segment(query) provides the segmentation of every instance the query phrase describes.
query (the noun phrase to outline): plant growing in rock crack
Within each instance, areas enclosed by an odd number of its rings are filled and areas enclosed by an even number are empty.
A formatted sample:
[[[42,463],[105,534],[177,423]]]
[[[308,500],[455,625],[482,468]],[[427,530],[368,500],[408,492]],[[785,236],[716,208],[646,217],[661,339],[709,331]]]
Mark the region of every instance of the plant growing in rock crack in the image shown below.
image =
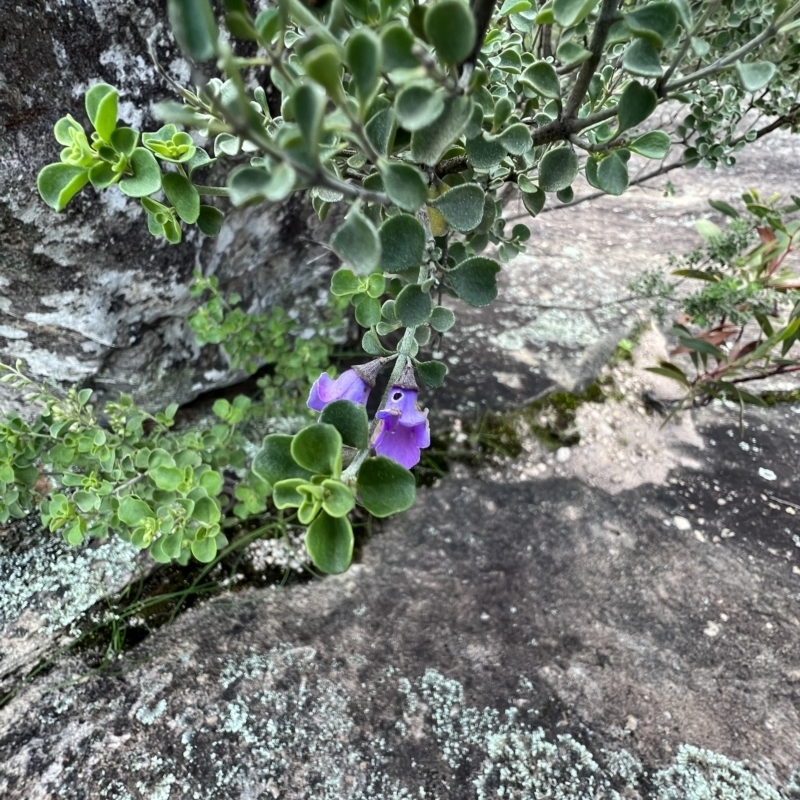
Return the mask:
[[[650,369],[677,382],[684,394],[672,404],[675,409],[706,404],[716,397],[734,400],[742,409],[745,403],[764,404],[761,398],[745,390],[746,385],[769,377],[800,375],[800,357],[796,345],[800,339],[800,263],[796,257],[800,234],[800,197],[792,197],[789,204],[780,205],[778,195],[764,200],[753,189],[742,196],[744,215],[725,202],[710,201],[711,205],[729,220],[724,230],[705,219],[695,223],[705,244],[680,260],[673,259],[673,275],[703,287],[685,295],[679,301],[681,313],[672,331],[679,341],[670,356],[689,355],[693,369],[689,370],[676,358]],[[650,273],[632,286],[644,295],[675,301],[677,283],[664,282]]]
[[[516,192],[534,217],[552,197],[569,204],[578,173],[603,194],[620,195],[632,184],[680,166],[732,164],[739,148],[781,126],[797,124],[800,46],[794,37],[800,2],[653,0],[548,0],[537,7],[531,1],[439,0],[421,4],[400,0],[332,0],[312,10],[299,0],[280,0],[253,15],[246,0],[224,0],[224,37],[208,0],[168,0],[171,26],[186,57],[210,70],[213,61],[221,72],[192,91],[162,74],[181,101],[161,105],[162,129],[142,134],[117,124],[118,92],[106,83],[91,87],[85,98],[92,136],[70,116],[56,123],[56,138],[64,147],[60,163],[43,168],[37,185],[44,200],[59,211],[88,183],[101,190],[116,184],[123,193],[141,200],[151,233],[177,243],[186,224],[214,236],[224,219],[213,198],[225,198],[235,206],[278,201],[303,190],[321,220],[337,205],[342,220],[328,243],[345,265],[332,276],[331,294],[348,300],[364,330],[362,348],[377,359],[356,375],[368,389],[378,368],[392,364],[388,393],[370,426],[353,376],[319,380],[310,402],[321,406],[321,422],[290,436],[268,436],[253,465],[280,508],[292,508],[308,527],[307,546],[316,565],[327,572],[347,569],[353,548],[348,513],[357,501],[379,517],[402,510],[413,502],[412,466],[427,441],[427,419],[417,406],[415,376],[430,389],[441,385],[447,368],[421,356],[421,349],[454,325],[454,313],[440,303],[445,295],[481,307],[495,300],[500,265],[524,250],[531,229],[520,223],[507,230],[503,204]],[[225,187],[198,184],[198,175],[215,160],[232,163]],[[653,129],[654,112],[667,102],[680,118],[668,132]],[[654,172],[630,178],[633,155],[659,163]],[[207,150],[177,126],[193,129],[209,142]],[[280,108],[267,103],[266,84],[278,91]]]

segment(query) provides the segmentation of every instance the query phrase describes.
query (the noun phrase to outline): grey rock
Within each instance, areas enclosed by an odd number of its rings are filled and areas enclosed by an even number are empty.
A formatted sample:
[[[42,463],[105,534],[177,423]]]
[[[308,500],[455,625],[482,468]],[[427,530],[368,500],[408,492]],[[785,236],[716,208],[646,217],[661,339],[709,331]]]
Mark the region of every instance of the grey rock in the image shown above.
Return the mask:
[[[762,502],[749,464],[731,458],[739,446],[717,414],[701,419],[707,467],[673,469],[668,483],[610,495],[574,480],[548,479],[508,483],[454,477],[423,493],[414,509],[391,523],[363,549],[359,563],[346,575],[288,589],[247,590],[195,609],[127,654],[114,670],[90,676],[79,660],[64,661],[0,712],[0,792],[10,800],[33,797],[187,797],[358,799],[471,798],[548,796],[562,800],[715,797],[733,800],[779,800],[792,796],[786,782],[800,759],[797,684],[792,682],[800,641],[800,600],[793,568],[800,560],[783,506]],[[789,409],[762,412],[750,429],[759,462],[775,470],[782,492],[797,491]],[[699,540],[664,523],[691,504],[710,532],[736,525],[735,538]],[[712,620],[718,635],[703,635]],[[719,510],[720,495],[731,501]]]
[[[232,213],[219,237],[208,240],[189,228],[181,245],[173,246],[148,234],[145,215],[137,200],[127,199],[115,186],[101,193],[87,187],[58,215],[46,206],[36,192],[36,175],[42,166],[58,160],[60,148],[51,133],[56,120],[68,112],[87,125],[83,103],[84,90],[101,79],[120,88],[120,117],[133,127],[155,130],[161,125],[152,116],[153,103],[170,97],[170,92],[148,61],[147,40],[153,37],[164,65],[177,81],[192,84],[189,65],[180,58],[166,24],[166,4],[158,0],[139,0],[53,3],[37,0],[28,4],[0,2],[4,33],[0,45],[3,73],[0,77],[0,361],[24,359],[32,376],[57,384],[91,386],[102,399],[125,391],[150,408],[185,402],[207,389],[240,380],[216,347],[198,348],[185,319],[198,302],[187,293],[194,269],[219,276],[222,291],[240,293],[246,310],[261,311],[281,303],[307,323],[316,320],[319,290],[332,264],[329,254],[312,243],[316,235],[303,197],[282,206],[267,205]],[[0,386],[0,405],[29,411],[19,398]]]

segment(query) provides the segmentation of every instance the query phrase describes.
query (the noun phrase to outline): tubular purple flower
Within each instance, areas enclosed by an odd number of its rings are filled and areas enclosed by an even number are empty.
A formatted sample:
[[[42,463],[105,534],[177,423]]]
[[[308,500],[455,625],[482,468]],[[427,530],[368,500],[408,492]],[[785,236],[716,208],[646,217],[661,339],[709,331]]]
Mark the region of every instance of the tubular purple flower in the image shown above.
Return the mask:
[[[390,392],[384,408],[377,412],[376,416],[380,421],[375,433],[373,447],[378,454],[388,457],[408,469],[419,463],[421,449],[430,446],[430,434],[427,410],[422,411],[417,403],[418,390],[395,385]]]
[[[348,369],[334,380],[324,371],[312,386],[307,404],[310,409],[321,412],[327,404],[339,400],[348,400],[359,404],[366,405],[367,399],[372,387],[353,369]]]

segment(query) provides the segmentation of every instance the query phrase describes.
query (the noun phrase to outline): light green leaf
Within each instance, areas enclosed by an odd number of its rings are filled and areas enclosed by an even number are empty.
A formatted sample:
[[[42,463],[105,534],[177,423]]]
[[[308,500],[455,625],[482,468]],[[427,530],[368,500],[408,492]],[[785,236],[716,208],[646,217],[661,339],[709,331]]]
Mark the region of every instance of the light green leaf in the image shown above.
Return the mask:
[[[357,207],[353,207],[342,225],[336,230],[331,239],[331,247],[337,255],[352,266],[356,275],[365,276],[379,269],[381,258],[381,244],[378,234],[370,220],[365,217]]]
[[[487,306],[497,298],[497,281],[496,276],[501,267],[495,260],[481,256],[473,256],[463,261],[452,271],[447,276],[447,280],[458,296],[465,302],[475,307]]]
[[[427,8],[424,20],[424,30],[428,40],[433,46],[439,59],[446,64],[455,65],[464,61],[470,54],[475,44],[476,36],[475,19],[467,3],[462,0],[438,0]]]
[[[538,94],[549,99],[559,99],[561,95],[561,89],[559,79],[554,66],[548,62],[540,61],[526,68],[521,77],[521,81],[529,85]]]
[[[398,214],[387,219],[381,226],[378,232],[381,248],[381,266],[383,271],[393,273],[420,266],[425,254],[426,236],[424,227],[416,218],[408,214]]]
[[[324,491],[322,505],[323,511],[335,518],[345,517],[353,508],[355,504],[355,499],[351,490],[344,484],[339,481],[328,479],[322,482],[321,486]]]
[[[464,95],[448,97],[445,101],[445,108],[441,115],[434,123],[412,133],[410,149],[412,159],[416,162],[425,164],[429,166],[435,166],[443,154],[459,136],[469,120],[472,108],[471,100]],[[462,0],[452,0],[452,2],[462,3]]]
[[[183,471],[176,467],[166,466],[158,466],[148,470],[148,474],[158,488],[167,491],[175,491],[183,481]]]
[[[315,474],[338,477],[341,471],[342,449],[342,438],[337,429],[332,425],[324,423],[319,423],[303,429],[294,436],[291,445],[291,455],[295,462],[301,467]]]
[[[433,306],[430,294],[424,291],[416,284],[410,284],[402,289],[395,300],[395,311],[402,324],[406,327],[415,327],[425,324],[429,319]]]
[[[148,504],[141,500],[131,496],[125,496],[120,502],[117,515],[122,522],[131,526],[137,526],[142,520],[155,517],[153,511]]]
[[[355,86],[356,95],[363,110],[370,101],[379,85],[382,62],[381,42],[373,31],[367,27],[358,27],[350,35],[345,46],[345,58]]]
[[[162,175],[161,170],[152,152],[144,147],[137,147],[133,152],[130,158],[130,166],[133,171],[133,176],[124,178],[119,184],[120,190],[128,196],[138,198],[153,194],[161,188]]]
[[[476,228],[480,223],[483,215],[485,194],[478,184],[468,183],[454,187],[428,203],[433,207],[443,216],[448,225],[460,232],[468,232]]]
[[[344,297],[355,294],[361,291],[361,283],[352,271],[346,268],[341,268],[334,273],[331,280],[331,292],[337,296]]]
[[[210,497],[201,497],[196,500],[192,514],[192,518],[197,521],[207,525],[212,525],[220,521],[221,515],[219,506],[215,500]]]
[[[391,200],[400,208],[406,211],[415,211],[423,205],[427,198],[427,183],[421,172],[410,164],[380,161],[378,166],[382,178],[385,191]]]
[[[635,127],[649,117],[656,108],[658,101],[657,95],[653,89],[646,87],[634,80],[629,83],[623,91],[618,104],[619,132]]]
[[[529,11],[532,7],[531,3],[527,0],[505,0],[499,11],[499,16],[508,16],[514,14],[518,14],[524,11]]]
[[[269,484],[273,485],[282,480],[293,478],[307,479],[311,477],[311,473],[297,464],[291,454],[292,436],[281,434],[272,434],[265,437],[261,448],[254,458],[252,468],[255,473]]]
[[[763,61],[746,63],[737,62],[735,68],[744,89],[749,92],[756,92],[766,87],[770,82],[774,76],[777,70],[776,66],[772,62]]]
[[[71,198],[89,182],[89,169],[62,163],[56,163],[45,166],[39,173],[37,177],[37,188],[44,202],[59,213],[67,204]]]
[[[637,38],[626,49],[622,61],[623,66],[630,74],[648,78],[659,78],[662,74],[662,68],[658,51],[650,41],[642,38]]]
[[[340,574],[347,570],[352,560],[353,546],[354,539],[351,525],[346,517],[335,518],[323,511],[309,527],[305,537],[305,547],[313,563],[320,571],[330,574]]]
[[[214,56],[218,37],[218,30],[210,4],[208,0],[168,0],[168,14],[172,31],[179,45],[186,56],[195,61],[204,61]]]
[[[176,172],[162,175],[162,186],[167,198],[175,208],[179,217],[188,224],[192,224],[197,221],[200,213],[200,197],[198,191],[188,178]]]
[[[597,183],[600,189],[610,195],[618,196],[624,193],[628,186],[629,180],[627,166],[618,153],[613,152],[602,160],[597,167]]]
[[[637,138],[628,145],[629,149],[638,154],[651,159],[662,159],[668,154],[671,144],[670,136],[662,131],[652,131]]]
[[[358,449],[365,449],[368,445],[368,419],[366,410],[363,405],[346,400],[337,400],[325,406],[320,416],[320,422],[331,425],[337,429],[341,437],[343,444]]]
[[[85,97],[85,104],[88,116],[93,126],[102,140],[110,143],[112,134],[116,127],[118,108],[118,92],[114,87],[104,83],[97,83],[87,91]]]
[[[86,491],[79,490],[74,493],[72,499],[80,510],[85,513],[89,513],[98,509],[100,505],[101,498],[98,494]]]
[[[215,538],[207,537],[195,540],[191,542],[190,546],[192,553],[196,559],[202,563],[209,563],[213,561],[217,553],[217,546]]]
[[[446,94],[440,91],[435,91],[425,86],[418,84],[405,85],[398,93],[395,102],[395,116],[402,127],[411,132],[418,130],[435,122],[444,111]]]
[[[544,155],[539,164],[539,188],[545,192],[557,192],[571,185],[578,173],[578,159],[574,152],[568,147],[562,146],[550,150]]]
[[[381,457],[367,459],[359,470],[357,482],[357,493],[360,503],[374,516],[381,518],[405,511],[413,505],[415,497],[415,481],[412,474],[390,458]]]
[[[590,14],[597,4],[598,0],[554,0],[552,8],[555,21],[563,28],[571,27],[579,23]]]
[[[278,509],[292,508],[296,508],[303,504],[306,499],[306,495],[298,491],[299,487],[309,485],[308,481],[297,478],[278,481],[273,488],[273,502]]]
[[[711,242],[716,239],[719,239],[722,235],[722,230],[715,224],[709,220],[701,219],[694,222],[694,224],[698,232],[706,242]]]

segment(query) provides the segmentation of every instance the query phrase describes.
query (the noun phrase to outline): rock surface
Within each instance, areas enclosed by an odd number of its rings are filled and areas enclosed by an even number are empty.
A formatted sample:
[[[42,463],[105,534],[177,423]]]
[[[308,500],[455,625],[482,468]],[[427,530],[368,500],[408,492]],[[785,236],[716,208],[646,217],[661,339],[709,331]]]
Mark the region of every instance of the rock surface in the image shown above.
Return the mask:
[[[765,197],[777,192],[788,199],[800,181],[800,138],[778,131],[741,151],[734,171],[677,170],[617,197],[605,196],[585,204],[553,209],[531,221],[520,206],[521,216],[514,220],[528,223],[532,233],[527,252],[510,263],[501,274],[498,300],[483,310],[456,305],[457,326],[445,338],[438,354],[450,368],[449,380],[431,397],[431,406],[441,413],[455,409],[461,414],[480,408],[501,409],[521,406],[557,387],[578,392],[592,382],[619,342],[634,331],[651,304],[633,299],[627,285],[645,270],[667,269],[667,254],[683,254],[702,244],[693,222],[707,217],[721,224],[722,216],[707,206],[709,197],[737,204],[742,193],[754,187]],[[586,185],[576,188],[577,197],[594,191]]]
[[[101,193],[87,187],[58,215],[46,206],[36,192],[36,174],[45,164],[57,161],[60,148],[51,133],[56,120],[69,112],[86,125],[83,92],[92,84],[103,80],[120,88],[120,119],[138,129],[155,130],[161,125],[152,118],[152,105],[170,94],[148,60],[147,41],[153,36],[163,63],[176,80],[192,84],[188,64],[179,58],[166,23],[166,4],[159,0],[15,3],[1,2],[0,59],[4,65],[0,83],[0,361],[23,359],[36,379],[95,388],[100,396],[115,399],[120,391],[132,394],[150,409],[190,400],[204,390],[238,380],[216,348],[199,349],[185,319],[198,302],[189,296],[188,288],[194,269],[219,276],[222,291],[240,293],[246,310],[261,311],[277,304],[296,309],[303,320],[312,322],[319,289],[332,264],[327,252],[312,244],[316,236],[303,201],[231,213],[219,237],[207,240],[195,229],[186,230],[183,242],[175,247],[150,236],[140,202],[125,197],[115,186]],[[23,402],[0,385],[0,405],[25,410]]]
[[[511,472],[458,473],[421,495],[415,509],[388,525],[363,551],[360,562],[346,575],[288,589],[247,590],[193,610],[125,655],[114,670],[90,676],[79,659],[62,662],[0,712],[0,794],[10,800],[39,797],[188,798],[214,796],[237,798],[481,798],[712,798],[766,800],[795,797],[800,787],[790,773],[800,762],[800,539],[795,434],[800,405],[757,412],[740,441],[734,417],[722,418],[719,409],[699,415],[697,443],[669,443],[696,461],[698,467],[674,466],[665,482],[609,493],[572,477],[512,478]]]

